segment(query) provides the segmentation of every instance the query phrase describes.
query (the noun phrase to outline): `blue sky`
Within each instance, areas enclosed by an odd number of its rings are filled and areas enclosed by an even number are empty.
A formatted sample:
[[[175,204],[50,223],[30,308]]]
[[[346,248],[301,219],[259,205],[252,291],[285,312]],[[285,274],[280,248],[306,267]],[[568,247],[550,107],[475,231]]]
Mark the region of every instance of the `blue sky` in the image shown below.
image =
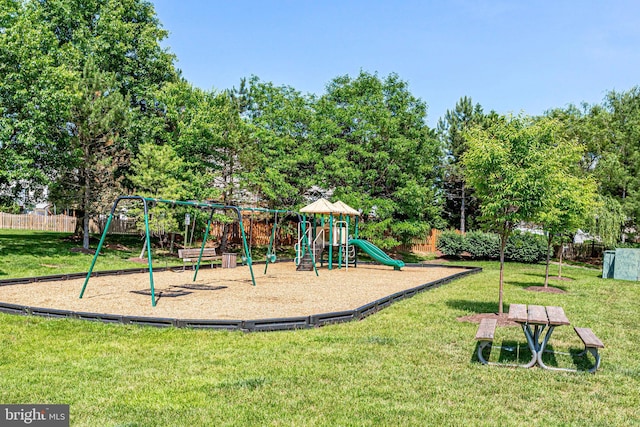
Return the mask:
[[[322,94],[329,80],[341,75],[356,76],[362,70],[384,77],[393,71],[409,84],[409,91],[429,105],[427,123],[431,126],[464,95],[469,96],[487,111],[494,110],[502,114],[512,113],[541,114],[547,109],[585,102],[599,104],[610,90],[625,91],[640,83],[640,4],[637,0],[619,1],[547,1],[457,0],[451,1],[351,0],[152,0],[161,23],[171,34],[162,44],[177,56],[177,64],[188,81],[199,88],[220,90],[238,86],[240,78],[254,75],[278,85],[288,85],[304,93]]]

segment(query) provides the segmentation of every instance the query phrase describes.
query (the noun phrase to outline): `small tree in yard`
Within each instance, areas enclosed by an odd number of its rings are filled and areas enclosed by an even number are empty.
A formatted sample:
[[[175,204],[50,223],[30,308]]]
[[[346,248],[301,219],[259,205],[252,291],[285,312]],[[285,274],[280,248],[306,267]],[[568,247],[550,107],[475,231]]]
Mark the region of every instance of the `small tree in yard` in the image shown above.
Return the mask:
[[[573,158],[574,146],[561,138],[557,122],[546,118],[537,120],[527,117],[499,117],[484,128],[477,126],[471,129],[467,134],[468,149],[463,158],[467,183],[474,189],[481,204],[481,220],[489,230],[496,232],[500,238],[499,314],[503,314],[504,264],[504,255],[507,239],[519,223],[535,219],[544,208],[551,188],[561,174],[569,170]]]
[[[581,227],[587,223],[589,214],[595,207],[596,188],[593,180],[570,175],[558,176],[554,186],[550,188],[549,195],[546,199],[546,207],[539,213],[538,222],[542,224],[547,234],[547,253],[544,288],[548,287],[551,245],[555,237],[562,237],[568,233],[573,234]],[[576,149],[576,160],[579,160],[579,153]],[[560,263],[558,278],[562,272]]]
[[[128,177],[135,186],[139,194],[148,197],[172,200],[181,200],[187,198],[189,194],[188,183],[192,181],[186,178],[185,163],[175,152],[171,146],[167,145],[160,146],[148,143],[139,146],[140,151],[132,163],[133,174]],[[160,238],[160,243],[163,248],[167,233],[174,233],[180,229],[175,208],[167,204],[159,204],[150,208],[150,215],[149,224],[151,232]],[[140,210],[133,208],[130,213],[141,214]],[[144,231],[144,227],[139,220],[138,227]]]

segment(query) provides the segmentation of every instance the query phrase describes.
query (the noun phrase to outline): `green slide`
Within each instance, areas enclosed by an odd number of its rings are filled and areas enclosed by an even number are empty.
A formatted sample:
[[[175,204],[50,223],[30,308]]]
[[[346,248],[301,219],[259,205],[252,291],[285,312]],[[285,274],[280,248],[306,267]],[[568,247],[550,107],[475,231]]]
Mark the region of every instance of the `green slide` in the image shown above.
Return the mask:
[[[379,248],[373,244],[365,240],[359,239],[349,239],[349,245],[353,245],[358,247],[370,256],[376,261],[382,264],[392,266],[394,267],[394,270],[400,270],[404,265],[403,261],[393,259]]]

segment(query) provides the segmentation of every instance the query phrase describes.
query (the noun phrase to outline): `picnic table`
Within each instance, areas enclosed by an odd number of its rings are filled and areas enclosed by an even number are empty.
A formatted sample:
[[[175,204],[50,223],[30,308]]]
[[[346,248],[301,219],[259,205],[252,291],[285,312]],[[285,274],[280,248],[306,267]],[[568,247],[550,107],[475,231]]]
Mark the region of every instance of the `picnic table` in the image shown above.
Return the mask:
[[[475,338],[479,343],[477,350],[478,359],[482,364],[529,368],[538,365],[542,368],[551,370],[575,372],[575,369],[546,366],[542,357],[546,350],[549,341],[555,328],[559,326],[571,325],[562,307],[518,304],[510,304],[508,319],[519,324],[522,328],[529,348],[532,354],[531,360],[525,364],[513,364],[490,362],[483,356],[483,350],[487,348],[491,349],[498,320],[494,318],[486,318],[481,321]],[[574,327],[575,332],[584,344],[584,351],[576,356],[584,356],[587,352],[591,353],[595,360],[594,366],[588,371],[593,373],[600,367],[600,357],[598,350],[605,347],[601,340],[597,338],[590,328],[584,328]]]
[[[556,326],[571,325],[562,308],[555,306],[548,306],[517,304],[511,304],[509,310],[508,319],[521,325],[523,331],[532,354],[532,358],[530,362],[522,367],[531,367],[537,364],[544,369],[561,370],[565,369],[549,367],[543,363],[542,356]]]

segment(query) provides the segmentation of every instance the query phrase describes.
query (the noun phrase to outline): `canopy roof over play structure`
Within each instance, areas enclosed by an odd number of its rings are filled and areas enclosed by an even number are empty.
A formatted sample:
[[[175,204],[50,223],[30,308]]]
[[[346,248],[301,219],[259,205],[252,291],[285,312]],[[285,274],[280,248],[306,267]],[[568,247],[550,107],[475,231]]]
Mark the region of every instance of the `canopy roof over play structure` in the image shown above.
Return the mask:
[[[332,203],[322,197],[314,202],[300,209],[300,213],[311,214],[343,215],[350,216],[360,216],[360,212],[341,201],[339,201]]]

